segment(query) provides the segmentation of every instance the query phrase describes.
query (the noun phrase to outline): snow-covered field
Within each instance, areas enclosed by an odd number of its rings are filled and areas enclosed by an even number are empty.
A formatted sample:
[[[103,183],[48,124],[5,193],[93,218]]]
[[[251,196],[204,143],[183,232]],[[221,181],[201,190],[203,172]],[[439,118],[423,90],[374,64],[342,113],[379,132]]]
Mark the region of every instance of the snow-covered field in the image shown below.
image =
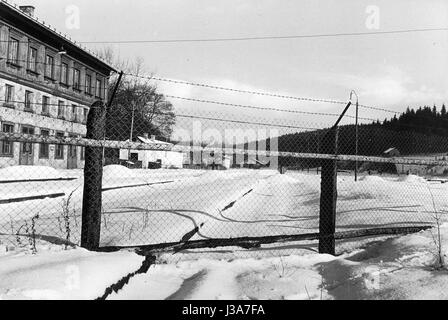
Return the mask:
[[[310,300],[343,299],[448,299],[448,272],[434,269],[435,249],[433,238],[435,230],[428,230],[412,235],[351,241],[346,247],[347,251],[338,257],[300,251],[293,255],[259,258],[218,259],[200,258],[193,254],[183,253],[185,260],[169,263],[169,254],[161,255],[146,273],[135,275],[120,291],[109,294],[108,299],[183,300],[212,300],[219,299],[234,300],[273,299]],[[93,299],[103,296],[106,289],[126,275],[136,271],[144,259],[133,252],[93,253],[80,249],[65,250],[60,246],[46,244],[39,242],[37,255],[33,255],[24,248],[6,252],[6,247],[0,247],[0,299]],[[446,259],[448,254],[448,223],[442,227],[444,254]]]
[[[308,242],[275,244],[250,250],[232,247],[162,254],[147,273],[136,275],[122,290],[109,296],[113,299],[305,299],[446,298],[447,274],[431,269],[434,259],[433,229],[413,235],[349,240],[339,243],[340,257],[315,254],[316,242]],[[320,177],[315,174],[291,171],[284,175],[268,170],[201,171],[197,170],[130,170],[115,165],[104,169],[103,188],[110,189],[103,192],[102,245],[136,245],[179,241],[183,234],[205,222],[195,239],[292,234],[316,232],[318,227]],[[82,170],[51,170],[47,168],[37,173],[38,168],[0,168],[0,177],[4,180],[52,179],[49,181],[3,183],[0,194],[0,299],[90,299],[102,296],[106,288],[140,267],[144,258],[132,252],[93,253],[56,244],[67,237],[67,221],[70,232],[70,241],[78,245],[80,235],[82,188],[83,181]],[[446,213],[448,184],[428,181],[416,176],[365,176],[355,183],[350,175],[338,175],[337,231],[377,227],[434,224],[434,212]],[[26,236],[34,220],[37,238],[37,254],[31,254],[29,240]],[[25,197],[56,194],[63,193],[63,197],[30,199]],[[446,253],[448,228],[446,223],[442,231]],[[69,214],[68,219],[63,218],[64,207]]]
[[[299,254],[259,259],[251,258],[247,259],[221,260],[194,259],[171,264],[156,264],[147,274],[137,275],[121,292],[111,295],[110,299],[190,299],[194,300],[223,299],[235,300],[282,299],[302,300],[351,299],[448,299],[448,272],[433,269],[435,254],[432,231],[425,231],[417,234],[399,237],[351,242],[349,251],[338,257],[315,254]],[[444,236],[444,253],[448,256],[448,223],[442,230]]]
[[[315,174],[290,171],[285,176],[271,170],[240,170],[218,171],[184,170],[132,170],[117,166],[109,166],[104,169],[103,188],[110,189],[103,192],[103,207],[101,245],[140,245],[179,241],[183,234],[205,222],[195,239],[222,238],[307,233],[317,231],[319,206],[320,176]],[[77,179],[40,182],[26,182],[2,184],[0,195],[0,241],[7,242],[15,241],[15,235],[22,232],[25,225],[30,225],[32,217],[39,216],[34,222],[36,234],[66,239],[67,235],[66,221],[70,230],[70,241],[77,244],[80,236],[83,183],[82,170],[71,170],[58,171],[51,169],[14,167],[0,170],[0,176],[6,179],[71,178]],[[338,179],[338,202],[337,227],[338,231],[387,226],[403,226],[433,223],[432,216],[435,210],[446,210],[448,185],[437,182],[428,182],[417,176],[388,177],[365,176],[355,183],[350,175],[340,175]],[[42,196],[42,198],[25,199],[30,196]],[[9,201],[21,197],[20,201]]]

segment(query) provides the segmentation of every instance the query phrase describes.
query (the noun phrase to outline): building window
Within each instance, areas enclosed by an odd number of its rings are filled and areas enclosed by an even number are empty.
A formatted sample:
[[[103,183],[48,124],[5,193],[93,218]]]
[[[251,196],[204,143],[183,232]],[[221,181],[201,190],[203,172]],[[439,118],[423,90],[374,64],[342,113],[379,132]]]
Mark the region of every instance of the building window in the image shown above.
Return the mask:
[[[77,122],[78,118],[77,120],[78,117],[77,116],[77,107],[76,105],[72,105],[72,112],[71,119],[73,122]]]
[[[73,86],[74,90],[79,91],[80,91],[80,70],[78,69],[74,69],[74,73]]]
[[[4,156],[13,156],[13,142],[9,141],[1,141],[1,155]],[[12,124],[3,123],[2,126],[2,132],[7,133],[13,133],[14,131],[14,125]]]
[[[86,76],[85,91],[86,94],[91,95],[92,91],[91,89],[92,85],[92,76],[87,74]]]
[[[8,55],[8,62],[15,65],[18,65],[19,51],[19,40],[16,39],[11,37],[9,42]]]
[[[64,146],[61,144],[59,144],[55,146],[55,159],[64,159]],[[64,137],[64,133],[62,132],[57,132],[55,137],[62,138]]]
[[[64,119],[65,107],[64,101],[61,101],[61,99],[58,103],[58,118]]]
[[[33,127],[23,126],[22,127],[22,133],[28,135],[34,135],[34,129]]]
[[[80,148],[80,160],[85,160],[85,148],[86,147],[82,146]],[[81,138],[85,138],[85,136],[78,136]]]
[[[46,57],[46,67],[45,76],[50,79],[53,79],[54,73],[54,59],[52,56],[48,55]]]
[[[39,152],[39,158],[44,159],[48,159],[49,157],[49,145],[45,143],[41,143],[40,145]],[[41,136],[44,137],[48,137],[49,135],[49,131],[47,130],[41,130]]]
[[[67,85],[68,85],[68,64],[64,63],[62,63],[61,68],[61,83]]]
[[[14,87],[10,85],[6,84],[5,89],[5,102],[9,107],[13,107],[14,101]]]
[[[49,106],[50,98],[47,96],[43,96],[42,99],[42,114],[45,115],[49,115]]]
[[[32,95],[33,95],[31,91],[26,91],[25,94],[25,110],[28,111],[32,111],[32,102],[33,98]]]
[[[71,145],[68,148],[68,157],[71,158],[75,158],[76,160],[77,156],[77,146]],[[72,134],[70,135],[68,136],[72,138],[77,138],[77,135]]]
[[[88,109],[86,108],[84,108],[83,111],[83,123],[86,124],[87,122],[88,113]]]
[[[32,47],[29,47],[28,66],[28,70],[34,72],[34,73],[37,72],[37,49]]]
[[[96,81],[96,85],[95,96],[99,98],[102,98],[101,93],[101,89],[102,83],[100,79],[97,79]]]

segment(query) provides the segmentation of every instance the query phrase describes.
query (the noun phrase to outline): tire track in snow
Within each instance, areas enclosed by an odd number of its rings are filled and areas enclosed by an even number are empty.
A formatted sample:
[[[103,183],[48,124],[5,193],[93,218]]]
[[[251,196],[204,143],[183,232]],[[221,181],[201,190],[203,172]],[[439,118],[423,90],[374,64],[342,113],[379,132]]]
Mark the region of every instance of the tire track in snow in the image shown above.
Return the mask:
[[[185,279],[178,290],[166,298],[165,300],[185,300],[191,298],[195,290],[199,287],[201,283],[203,283],[207,275],[207,271],[206,270],[202,270],[187,279]]]
[[[238,199],[233,201],[226,206],[221,210],[220,211],[222,216],[223,216],[222,213],[223,212],[233,207],[236,203],[238,201],[242,199],[247,195],[251,193],[253,190],[254,189],[250,189],[249,191],[244,194],[239,198]]]

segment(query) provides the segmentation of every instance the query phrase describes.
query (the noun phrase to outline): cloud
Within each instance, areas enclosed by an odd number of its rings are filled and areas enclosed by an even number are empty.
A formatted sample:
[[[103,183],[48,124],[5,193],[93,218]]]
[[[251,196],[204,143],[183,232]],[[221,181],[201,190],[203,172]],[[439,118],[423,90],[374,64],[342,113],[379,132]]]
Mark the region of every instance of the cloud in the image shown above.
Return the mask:
[[[403,107],[408,105],[415,106],[425,104],[429,105],[435,103],[439,104],[444,102],[447,97],[447,92],[440,92],[424,84],[419,83],[398,68],[391,67],[383,68],[375,75],[339,75],[335,77],[335,81],[348,88],[354,88],[357,92],[363,104],[389,106],[393,109],[397,108],[401,111]]]

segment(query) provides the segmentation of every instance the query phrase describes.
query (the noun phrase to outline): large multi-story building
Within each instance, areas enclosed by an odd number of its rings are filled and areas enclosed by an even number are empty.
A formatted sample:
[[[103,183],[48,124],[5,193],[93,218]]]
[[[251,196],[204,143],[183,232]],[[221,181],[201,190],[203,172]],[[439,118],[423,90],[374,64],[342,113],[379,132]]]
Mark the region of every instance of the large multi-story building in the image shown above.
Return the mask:
[[[17,8],[1,0],[0,5],[0,124],[2,132],[13,132],[27,134],[83,137],[86,133],[86,122],[89,108],[94,101],[107,99],[107,85],[110,74],[116,70],[92,53],[78,45],[39,20],[34,15],[34,7],[24,6]],[[82,168],[84,161],[84,151],[82,147],[0,141],[0,167],[15,165],[41,165],[59,168]]]

